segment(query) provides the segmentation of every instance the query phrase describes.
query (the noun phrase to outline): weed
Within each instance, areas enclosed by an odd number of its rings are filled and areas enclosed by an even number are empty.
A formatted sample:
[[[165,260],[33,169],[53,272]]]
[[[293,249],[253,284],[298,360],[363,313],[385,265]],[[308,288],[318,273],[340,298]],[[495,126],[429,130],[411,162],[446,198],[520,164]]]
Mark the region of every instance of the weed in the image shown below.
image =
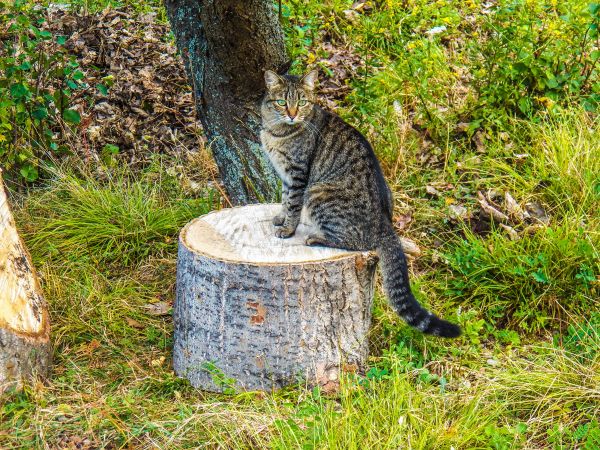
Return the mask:
[[[576,1],[551,4],[514,2],[502,2],[487,15],[477,31],[484,36],[483,45],[472,41],[474,85],[479,98],[474,117],[498,124],[505,117],[517,114],[531,118],[539,110],[552,109],[556,103],[563,104],[575,101],[584,105],[587,110],[596,110],[600,97],[596,86],[599,74],[597,64],[600,54],[596,48],[600,15],[598,4]]]

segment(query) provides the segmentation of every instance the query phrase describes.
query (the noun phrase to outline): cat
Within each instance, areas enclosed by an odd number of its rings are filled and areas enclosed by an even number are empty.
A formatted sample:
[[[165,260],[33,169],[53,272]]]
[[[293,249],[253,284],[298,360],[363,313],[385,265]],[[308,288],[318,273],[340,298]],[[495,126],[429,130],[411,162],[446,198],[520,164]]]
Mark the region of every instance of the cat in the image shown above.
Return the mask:
[[[303,208],[313,228],[306,239],[306,245],[318,245],[351,250],[376,250],[380,260],[384,288],[394,309],[408,324],[425,333],[445,337],[457,337],[462,333],[459,326],[441,319],[422,307],[415,298],[410,289],[406,259],[399,239],[392,226],[392,196],[372,147],[363,135],[337,115],[320,107],[317,103],[317,71],[313,70],[301,77],[290,75],[279,75],[272,71],[265,71],[266,92],[261,105],[262,127],[260,134],[262,146],[282,182],[282,210],[273,219],[276,237],[287,238],[295,234]]]

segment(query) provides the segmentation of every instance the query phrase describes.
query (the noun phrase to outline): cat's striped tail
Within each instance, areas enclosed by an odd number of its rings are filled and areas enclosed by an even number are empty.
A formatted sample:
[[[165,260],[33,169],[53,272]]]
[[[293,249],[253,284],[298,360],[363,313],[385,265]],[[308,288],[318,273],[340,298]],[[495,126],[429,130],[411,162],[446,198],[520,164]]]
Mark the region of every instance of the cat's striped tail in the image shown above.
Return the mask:
[[[376,249],[380,262],[384,288],[392,306],[397,313],[401,317],[411,326],[425,333],[445,337],[457,337],[462,333],[459,326],[439,318],[421,306],[415,298],[411,291],[408,276],[408,269],[404,252],[399,238],[389,221],[384,227],[380,242]]]

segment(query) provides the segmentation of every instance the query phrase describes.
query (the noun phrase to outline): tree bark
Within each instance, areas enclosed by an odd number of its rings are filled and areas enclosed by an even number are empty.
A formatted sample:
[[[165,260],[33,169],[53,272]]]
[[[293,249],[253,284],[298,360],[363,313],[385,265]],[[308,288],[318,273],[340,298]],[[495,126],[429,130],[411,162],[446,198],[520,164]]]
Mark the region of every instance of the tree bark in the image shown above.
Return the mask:
[[[368,352],[368,340],[377,256],[370,252],[356,252],[304,245],[308,227],[301,223],[294,237],[280,240],[274,236],[271,220],[281,205],[253,205],[214,212],[194,220],[183,229],[180,235],[174,317],[175,332],[173,362],[177,374],[190,380],[193,386],[217,392],[230,387],[269,390],[304,380],[311,384],[328,385],[337,381],[343,367],[355,370],[364,366]]]
[[[34,375],[46,377],[50,367],[52,351],[49,338],[50,329],[47,308],[29,255],[16,230],[15,223],[9,208],[0,170],[0,392],[13,387],[21,387],[22,381]]]
[[[244,204],[259,201],[272,201],[276,196],[278,181],[272,168],[264,156],[259,143],[259,132],[260,122],[259,105],[264,89],[263,73],[267,69],[283,72],[288,64],[282,32],[271,0],[165,0],[166,11],[195,94],[197,110],[229,197],[236,204]]]

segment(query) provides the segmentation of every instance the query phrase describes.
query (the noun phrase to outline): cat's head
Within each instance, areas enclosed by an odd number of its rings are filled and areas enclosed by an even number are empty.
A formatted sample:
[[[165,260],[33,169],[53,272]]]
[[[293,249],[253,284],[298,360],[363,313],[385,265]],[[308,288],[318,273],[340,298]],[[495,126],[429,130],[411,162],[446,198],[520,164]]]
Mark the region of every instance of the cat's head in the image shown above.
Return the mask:
[[[266,94],[264,100],[264,106],[267,110],[271,119],[270,125],[281,124],[293,125],[302,123],[309,115],[313,108],[316,101],[317,70],[313,70],[301,77],[290,75],[278,75],[272,71],[268,70],[265,72]]]

